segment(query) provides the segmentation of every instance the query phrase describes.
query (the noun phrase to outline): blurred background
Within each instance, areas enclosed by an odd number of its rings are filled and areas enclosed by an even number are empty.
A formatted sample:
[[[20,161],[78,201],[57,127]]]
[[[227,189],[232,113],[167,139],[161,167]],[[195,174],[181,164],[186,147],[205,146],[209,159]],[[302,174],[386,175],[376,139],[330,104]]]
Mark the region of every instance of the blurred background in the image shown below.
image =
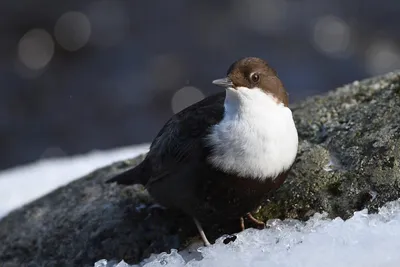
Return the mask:
[[[278,72],[290,94],[292,104],[312,95],[323,93],[349,82],[400,68],[400,1],[396,0],[217,0],[141,0],[75,0],[63,1],[41,0],[1,0],[0,8],[0,170],[39,159],[85,153],[94,149],[105,149],[150,142],[164,122],[174,113],[206,96],[221,90],[211,84],[212,80],[224,76],[229,65],[242,56],[257,56],[266,59]]]

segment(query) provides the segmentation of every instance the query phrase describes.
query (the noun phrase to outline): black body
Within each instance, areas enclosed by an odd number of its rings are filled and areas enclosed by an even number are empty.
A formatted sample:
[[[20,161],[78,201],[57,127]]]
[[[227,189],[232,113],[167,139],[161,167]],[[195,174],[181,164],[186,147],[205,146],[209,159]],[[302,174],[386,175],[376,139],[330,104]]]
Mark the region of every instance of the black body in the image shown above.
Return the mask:
[[[274,179],[267,178],[264,182],[249,178],[237,176],[233,173],[226,173],[216,169],[206,161],[212,148],[207,145],[205,138],[210,132],[211,127],[223,119],[225,92],[208,97],[176,114],[165,124],[151,144],[150,150],[144,161],[136,167],[125,172],[107,181],[125,185],[136,184],[143,184],[158,203],[166,207],[180,210],[206,224],[222,222],[228,219],[238,219],[258,206],[271,190],[277,189],[284,181],[289,171],[284,172]]]

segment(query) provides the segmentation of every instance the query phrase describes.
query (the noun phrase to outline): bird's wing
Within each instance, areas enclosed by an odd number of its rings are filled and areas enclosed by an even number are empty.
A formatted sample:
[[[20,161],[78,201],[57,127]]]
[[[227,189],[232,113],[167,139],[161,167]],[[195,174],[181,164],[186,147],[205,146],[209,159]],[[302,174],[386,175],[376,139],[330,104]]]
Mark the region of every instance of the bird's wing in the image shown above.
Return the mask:
[[[167,176],[172,172],[179,169],[182,165],[194,160],[199,161],[203,160],[207,153],[204,147],[204,138],[208,133],[211,126],[216,124],[223,119],[224,107],[225,91],[208,97],[190,106],[173,116],[163,127],[153,141],[150,147],[150,150],[147,156],[152,169],[148,184],[152,183]]]

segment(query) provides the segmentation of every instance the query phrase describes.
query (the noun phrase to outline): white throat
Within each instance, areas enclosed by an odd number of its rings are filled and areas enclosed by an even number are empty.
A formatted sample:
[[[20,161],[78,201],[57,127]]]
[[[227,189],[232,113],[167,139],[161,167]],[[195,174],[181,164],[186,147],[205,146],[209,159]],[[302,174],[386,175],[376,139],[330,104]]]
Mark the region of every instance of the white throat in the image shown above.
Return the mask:
[[[282,104],[277,102],[273,96],[267,94],[258,88],[249,89],[245,87],[240,87],[236,89],[230,88],[226,89],[225,110],[224,116],[220,123],[214,125],[209,136],[207,137],[207,141],[213,148],[211,155],[208,159],[211,164],[221,170],[239,175],[243,177],[261,180],[274,179],[281,173],[289,169],[296,157],[298,146],[298,137],[291,110]]]

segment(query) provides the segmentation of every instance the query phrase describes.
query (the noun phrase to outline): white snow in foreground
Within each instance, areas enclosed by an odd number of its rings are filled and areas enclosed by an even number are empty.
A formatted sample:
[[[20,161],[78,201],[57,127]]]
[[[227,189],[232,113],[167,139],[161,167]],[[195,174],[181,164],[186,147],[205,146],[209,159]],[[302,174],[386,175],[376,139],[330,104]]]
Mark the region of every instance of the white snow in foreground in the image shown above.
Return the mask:
[[[388,204],[380,210],[379,214],[372,214],[368,215],[366,210],[355,213],[353,217],[345,221],[339,219],[329,220],[319,213],[304,224],[297,221],[286,221],[272,220],[268,222],[270,228],[263,230],[249,229],[243,232],[239,233],[236,241],[227,245],[222,243],[222,239],[217,240],[216,244],[206,248],[202,247],[190,254],[186,251],[179,253],[173,249],[170,253],[162,253],[145,260],[138,266],[153,267],[163,266],[168,267],[190,266],[195,267],[243,267],[247,266],[256,267],[392,267],[400,267],[400,200]],[[0,218],[12,210],[78,178],[98,168],[119,160],[131,158],[148,150],[149,145],[142,145],[105,151],[98,151],[83,155],[65,158],[43,160],[27,165],[0,172]],[[106,267],[107,259],[100,260],[92,265],[97,267]],[[118,265],[108,262],[108,266],[129,267],[122,259]]]
[[[32,201],[52,191],[57,188],[85,175],[96,169],[112,163],[116,161],[128,159],[148,151],[149,144],[145,144],[128,147],[114,149],[106,151],[94,151],[87,154],[70,157],[59,158],[55,159],[45,159],[26,165],[17,167],[0,172],[0,219],[14,209]]]
[[[122,267],[135,266],[156,267],[160,266],[167,267],[191,266],[196,267],[243,267],[247,266],[256,267],[370,267],[400,267],[400,200],[388,204],[380,210],[379,214],[367,214],[367,210],[356,212],[353,217],[345,221],[339,218],[332,220],[326,219],[325,214],[317,214],[304,224],[294,220],[286,221],[272,220],[267,223],[272,227],[262,230],[248,229],[243,232],[239,233],[236,241],[227,245],[222,244],[222,239],[217,240],[216,244],[207,248],[199,247],[200,260],[185,260],[187,254],[181,254],[174,250],[169,253],[163,253],[155,255],[144,261],[139,265],[129,265],[122,261],[117,265],[108,263],[107,267],[115,266]],[[108,261],[104,259],[94,263],[94,267],[105,267]]]

